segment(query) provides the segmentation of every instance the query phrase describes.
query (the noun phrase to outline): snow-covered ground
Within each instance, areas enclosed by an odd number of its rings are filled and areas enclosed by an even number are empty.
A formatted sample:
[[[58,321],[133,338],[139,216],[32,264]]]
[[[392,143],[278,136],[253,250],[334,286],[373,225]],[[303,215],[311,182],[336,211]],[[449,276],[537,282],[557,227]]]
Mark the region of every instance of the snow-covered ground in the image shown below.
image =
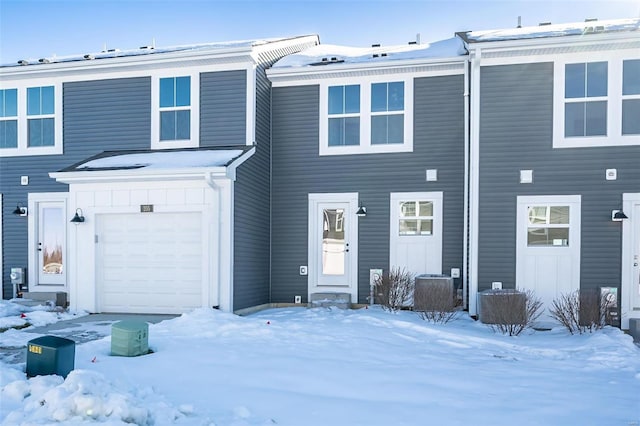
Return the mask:
[[[205,308],[149,327],[149,344],[153,354],[131,358],[110,356],[110,337],[76,345],[75,369],[65,380],[57,375],[26,379],[25,364],[0,363],[0,421],[7,425],[64,424],[156,425],[175,424],[204,425],[532,425],[640,425],[640,348],[618,329],[608,327],[592,334],[572,336],[560,328],[545,332],[527,332],[517,337],[502,336],[463,314],[458,320],[441,326],[428,323],[412,312],[389,313],[375,307],[357,310],[287,308],[267,310],[244,318]],[[29,340],[38,335],[14,330],[0,334],[0,347],[8,341]]]

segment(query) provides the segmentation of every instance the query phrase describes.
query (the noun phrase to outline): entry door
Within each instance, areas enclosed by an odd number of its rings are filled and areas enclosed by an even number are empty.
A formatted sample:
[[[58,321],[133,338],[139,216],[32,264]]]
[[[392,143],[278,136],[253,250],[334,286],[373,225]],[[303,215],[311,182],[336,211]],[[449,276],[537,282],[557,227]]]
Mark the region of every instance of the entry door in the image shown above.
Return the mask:
[[[66,225],[65,202],[38,202],[37,256],[38,280],[39,285],[57,285],[66,283],[67,266],[66,261]]]
[[[442,202],[443,196],[442,192],[421,192],[419,193],[392,193],[390,197],[390,267],[404,268],[412,274],[442,274]]]
[[[358,218],[355,213],[357,209],[357,194],[309,194],[309,293],[335,291],[352,293],[353,300],[357,300],[357,234]]]
[[[630,288],[631,292],[631,311],[634,313],[633,317],[638,317],[640,310],[640,200],[633,204],[633,208],[631,218],[632,245],[633,249],[630,255],[632,256],[631,269],[631,284]]]
[[[546,311],[551,307],[553,300],[563,294],[567,294],[580,288],[580,212],[581,204],[579,195],[568,196],[518,196],[517,207],[517,236],[516,287],[523,290],[533,290],[536,297],[540,298]],[[549,317],[545,317],[542,321],[548,321]]]

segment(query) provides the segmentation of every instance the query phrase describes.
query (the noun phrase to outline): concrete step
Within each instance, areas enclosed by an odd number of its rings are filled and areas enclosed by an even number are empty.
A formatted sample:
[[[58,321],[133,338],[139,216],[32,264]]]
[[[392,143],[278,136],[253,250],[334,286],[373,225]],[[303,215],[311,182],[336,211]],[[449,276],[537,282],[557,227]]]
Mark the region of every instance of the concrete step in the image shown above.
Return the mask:
[[[309,306],[313,308],[318,307],[337,307],[343,309],[350,309],[351,305],[351,293],[331,292],[323,292],[321,293],[313,293],[310,295]]]

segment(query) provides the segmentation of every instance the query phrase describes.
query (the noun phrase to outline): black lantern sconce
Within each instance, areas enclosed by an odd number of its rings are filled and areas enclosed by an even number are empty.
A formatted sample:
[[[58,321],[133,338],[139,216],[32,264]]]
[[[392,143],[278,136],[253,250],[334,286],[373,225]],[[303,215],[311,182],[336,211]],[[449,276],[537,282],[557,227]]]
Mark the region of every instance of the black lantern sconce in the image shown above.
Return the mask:
[[[83,215],[82,209],[78,208],[77,207],[74,217],[69,221],[77,225],[77,224],[85,222],[85,218]]]
[[[613,221],[623,221],[624,219],[628,219],[628,216],[621,210],[612,210],[611,219]]]
[[[28,211],[27,207],[22,206],[21,203],[17,203],[17,205],[16,209],[12,212],[14,215],[26,217],[28,213]]]
[[[360,205],[358,210],[356,211],[356,215],[359,217],[365,217],[367,214],[367,210],[365,206]]]

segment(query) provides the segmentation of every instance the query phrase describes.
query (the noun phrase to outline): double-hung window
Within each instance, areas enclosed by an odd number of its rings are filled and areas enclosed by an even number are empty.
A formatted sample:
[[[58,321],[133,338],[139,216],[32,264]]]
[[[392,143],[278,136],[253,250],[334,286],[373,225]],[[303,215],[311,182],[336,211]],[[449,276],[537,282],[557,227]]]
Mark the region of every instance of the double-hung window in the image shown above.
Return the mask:
[[[199,117],[198,109],[199,101],[199,73],[191,73],[187,75],[175,74],[165,74],[155,76],[152,81],[152,103],[153,107],[152,116],[152,148],[158,149],[171,148],[196,147],[199,145],[199,133],[198,129]]]
[[[586,55],[577,53],[565,59],[556,61],[554,65],[554,119],[553,148],[640,145],[640,54],[631,51],[621,52]]]
[[[640,59],[634,60],[623,60],[622,103],[622,135],[640,135]]]
[[[27,125],[28,138],[27,147],[43,147],[55,145],[55,92],[53,86],[45,86],[43,87],[31,87],[27,89]]]
[[[319,155],[338,155],[401,152],[411,152],[413,148],[413,113],[412,108],[413,82],[411,78],[392,80],[383,80],[377,79],[364,79],[355,84],[350,81],[344,83],[323,83],[320,87],[320,136]]]
[[[17,105],[17,89],[2,89],[0,92],[0,149],[11,148],[17,148],[18,144],[17,133],[18,122]]]
[[[603,136],[607,136],[607,124],[608,66],[607,62],[591,62],[587,63],[565,64],[565,137]]]
[[[332,147],[337,146],[356,145],[360,144],[360,85],[345,85],[343,86],[331,86],[328,90],[328,145]]]
[[[62,82],[55,79],[40,80],[36,79],[29,79],[0,87],[0,157],[40,155],[55,155],[63,153],[62,129]]]

